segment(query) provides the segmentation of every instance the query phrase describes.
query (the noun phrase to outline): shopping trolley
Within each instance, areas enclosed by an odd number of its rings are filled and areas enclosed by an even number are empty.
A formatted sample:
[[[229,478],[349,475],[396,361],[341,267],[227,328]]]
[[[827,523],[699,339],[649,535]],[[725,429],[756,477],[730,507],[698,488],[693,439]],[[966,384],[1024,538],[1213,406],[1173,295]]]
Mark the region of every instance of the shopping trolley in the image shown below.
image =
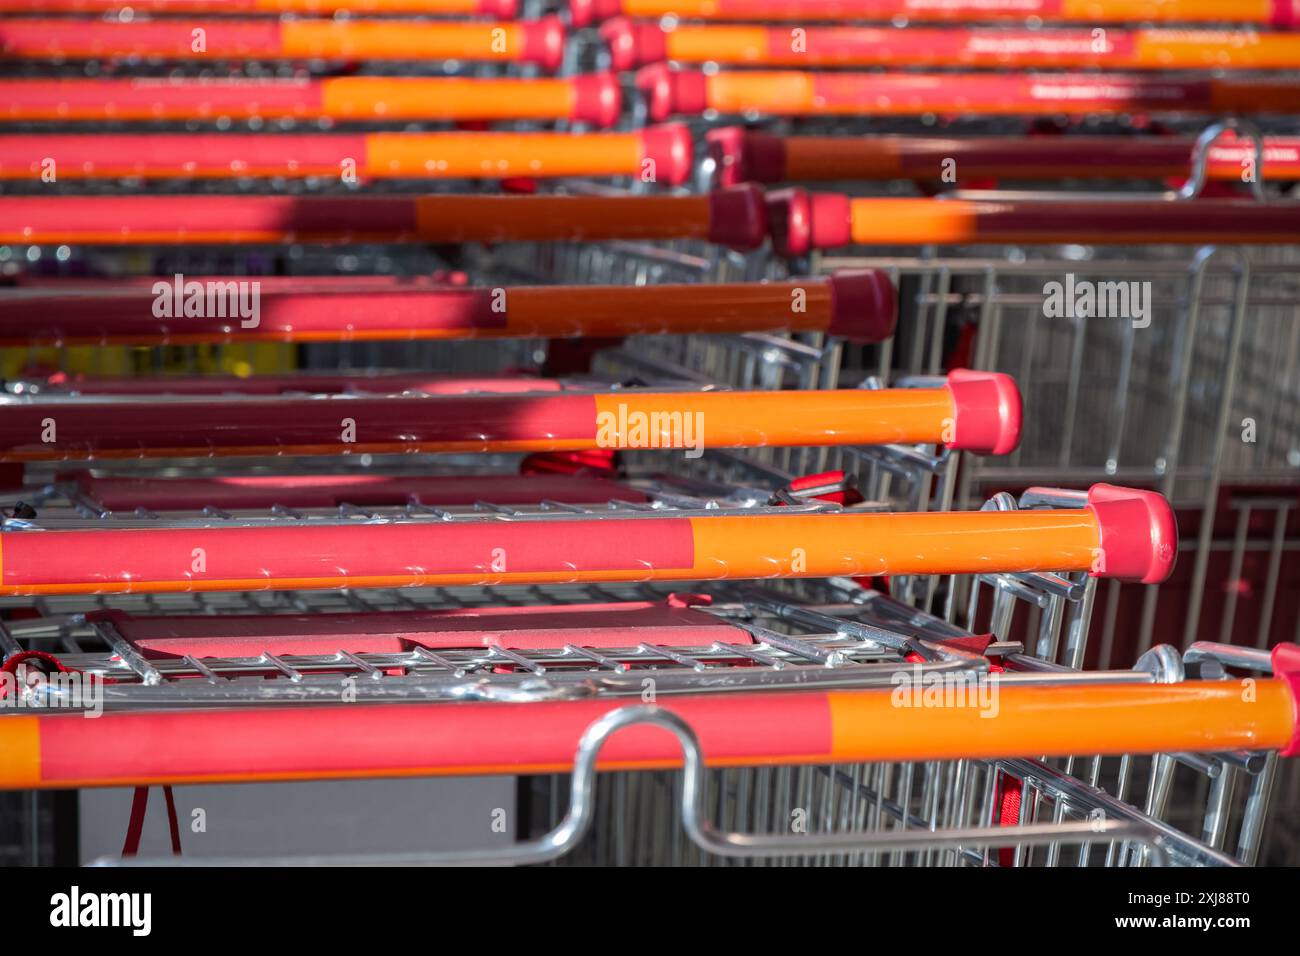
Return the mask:
[[[771,287],[745,286],[745,318],[698,335],[710,292],[676,289],[673,329],[695,337],[637,336],[595,360],[622,387],[488,395],[386,397],[342,382],[342,396],[180,397],[81,376],[16,381],[9,457],[55,472],[5,500],[2,603],[45,615],[0,631],[6,659],[39,672],[94,674],[112,698],[102,732],[49,712],[18,719],[10,785],[164,784],[195,779],[503,771],[536,776],[537,834],[559,820],[568,788],[574,803],[559,830],[480,860],[678,861],[740,854],[821,862],[1212,863],[1255,860],[1278,755],[1293,750],[1292,656],[1198,647],[1186,655],[1154,647],[1133,672],[1082,672],[1096,580],[1165,581],[1176,553],[1176,516],[1159,496],[1109,487],[994,496],[983,510],[946,512],[960,479],[963,503],[988,490],[986,464],[951,451],[1012,452],[1006,391],[981,398],[980,442],[953,441],[960,387],[991,388],[995,377],[934,377],[952,364],[925,321],[904,330],[901,345],[843,342],[831,292],[760,253],[697,249],[701,240],[752,251],[772,228],[787,256],[861,239],[851,201],[738,189],[702,197],[577,188],[571,196],[115,197],[62,195],[5,199],[18,241],[154,248],[185,243],[504,242],[460,254],[480,287],[453,299],[480,319],[484,289],[519,294],[518,280],[644,284],[770,278]],[[640,76],[653,115],[719,113],[1059,112],[1148,105],[1157,112],[1286,111],[1291,79],[956,76],[970,96],[952,95],[953,75],[699,74],[655,65]],[[873,243],[932,244],[975,236],[1019,243],[1021,220],[964,198],[868,209]],[[278,101],[267,116],[430,119],[424,77],[372,77],[350,90],[330,76]],[[637,448],[615,410],[668,414],[687,402],[736,432],[697,461]],[[1262,209],[1216,198],[1185,235],[1287,243],[1296,223],[1286,203]],[[910,708],[902,722],[889,682],[898,674],[998,690],[1002,723],[968,707]],[[558,87],[550,106],[492,105],[490,116],[610,117],[607,79],[577,108],[578,86]],[[179,756],[159,740],[155,703],[196,732],[206,727],[245,744],[238,758],[215,747]],[[155,115],[218,116],[193,89],[171,101],[138,83],[115,92]],[[163,345],[170,327],[88,317],[59,347],[117,329],[131,341]],[[559,492],[514,473],[518,453],[574,454]],[[619,164],[569,165],[573,173],[626,175],[646,154],[646,135],[616,133]],[[591,470],[598,420],[613,411],[621,467]],[[560,331],[544,307],[500,320],[532,336]],[[778,293],[817,297],[812,319],[777,317]],[[313,454],[278,471],[219,452]],[[282,301],[310,310],[338,290],[288,285]],[[627,333],[657,330],[665,299],[615,325]],[[389,451],[412,461],[371,475],[348,460]],[[44,116],[71,110],[63,89],[31,89]],[[589,334],[623,307],[592,289]],[[484,627],[462,629],[444,607],[474,600]],[[349,742],[373,731],[394,743],[368,761]],[[342,448],[340,408],[375,445]],[[458,475],[418,474],[430,449],[455,461]],[[639,839],[677,813],[689,839]],[[936,361],[894,368],[915,341],[935,346]],[[319,330],[331,343],[353,333],[325,308]],[[447,334],[477,337],[478,321],[456,310]],[[427,311],[400,330],[372,323],[374,334],[430,332]],[[290,622],[283,612],[333,609],[353,616]],[[1261,693],[1249,703],[1227,675],[1255,675]],[[666,703],[625,710],[647,681]],[[392,166],[391,143],[360,142],[406,177],[419,167]],[[665,587],[707,580],[713,603]],[[215,157],[223,170],[252,144],[229,141]],[[911,321],[914,280],[892,263]],[[447,289],[424,288],[421,309],[453,300]],[[514,625],[551,615],[553,628],[540,637]],[[702,799],[719,808],[723,832],[703,823]],[[116,761],[113,741],[146,759],[128,768]],[[416,630],[421,640],[397,646],[384,628]],[[764,578],[761,596],[722,578]],[[288,445],[275,414],[301,419]],[[142,287],[124,283],[114,295],[139,305]],[[464,727],[440,735],[454,700]],[[96,470],[63,472],[67,460],[89,456]],[[30,737],[68,742],[33,756]],[[339,689],[351,678],[362,700],[344,705]],[[1149,215],[1171,207],[1138,200],[1130,210]],[[575,8],[575,23],[617,11]],[[1225,852],[1232,816],[1239,821],[1235,851]],[[1104,231],[1119,206],[1088,219]],[[788,832],[793,810],[814,829]],[[60,438],[32,440],[49,419]],[[235,331],[210,326],[204,346]],[[1080,718],[1048,723],[1045,708]],[[248,86],[216,90],[247,101]],[[885,576],[895,600],[871,589]],[[161,610],[213,619],[156,618]]]
[[[296,598],[277,614],[255,606],[200,617],[142,616],[110,611],[21,622],[3,632],[6,647],[57,646],[58,653],[17,651],[104,679],[105,717],[95,722],[34,714],[48,749],[6,765],[28,785],[182,782],[213,774],[250,781],[306,773],[462,773],[509,768],[545,775],[529,780],[544,836],[458,857],[413,852],[366,862],[504,862],[707,863],[740,856],[773,863],[1134,865],[1251,862],[1260,845],[1275,758],[1256,751],[1293,747],[1290,650],[1264,653],[1200,644],[1182,659],[1165,649],[1126,672],[1048,671],[1013,645],[989,642],[846,582],[828,585],[819,604],[798,603],[768,589],[675,595],[637,585],[596,603],[571,587],[557,605],[483,606],[503,592],[441,590],[426,609],[385,610],[384,592],[371,592],[372,611],[323,612]],[[993,682],[999,714],[989,719],[956,706],[911,710],[900,673],[919,681],[966,676],[972,689]],[[1186,787],[1185,773],[1209,785],[1191,812],[1199,841],[1163,819]],[[160,708],[206,744],[180,753],[159,730]],[[1099,751],[1098,757],[1051,760],[1015,758],[1015,749]],[[1247,710],[1231,671],[1255,676],[1263,706]],[[353,734],[378,730],[395,745],[381,750],[351,748]],[[1144,774],[1149,788],[1144,810],[1125,801]],[[672,735],[618,733],[642,722],[668,729]],[[1239,835],[1235,855],[1223,852],[1231,821]],[[685,756],[685,777],[646,769],[675,765]],[[528,714],[530,735],[502,732]],[[34,692],[56,696],[67,687],[52,679]],[[1255,752],[1196,753],[1237,743]],[[651,687],[654,705],[627,704]],[[461,701],[452,716],[437,701]],[[668,801],[680,785],[691,800]],[[782,754],[773,762],[772,739],[782,740]],[[354,694],[351,705],[320,706]],[[1170,754],[1146,761],[1147,747]],[[256,725],[239,720],[255,707]],[[575,767],[571,788],[560,775]],[[990,659],[1005,669],[990,677]]]

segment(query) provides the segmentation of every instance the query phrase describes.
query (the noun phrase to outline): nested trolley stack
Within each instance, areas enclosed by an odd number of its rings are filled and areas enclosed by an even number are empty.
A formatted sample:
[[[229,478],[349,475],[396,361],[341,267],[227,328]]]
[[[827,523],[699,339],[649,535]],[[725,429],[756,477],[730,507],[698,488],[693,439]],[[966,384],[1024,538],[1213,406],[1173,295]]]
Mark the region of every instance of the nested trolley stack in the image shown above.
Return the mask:
[[[1221,865],[1267,859],[1272,809],[1294,802],[1298,658],[1286,595],[1295,438],[1281,400],[1292,379],[1294,291],[1297,36],[1290,4],[1244,4],[1215,32],[1172,29],[1194,8],[1171,2],[1053,7],[1033,31],[981,3],[929,15],[884,2],[825,5],[471,4],[433,0],[327,5],[222,2],[30,4],[0,0],[1,344],[7,393],[0,407],[0,652],[11,677],[0,732],[6,790],[137,787],[128,848],[137,845],[147,790],[209,783],[502,774],[517,777],[517,820],[470,851],[308,856],[318,862]],[[1256,555],[1268,564],[1255,626],[1242,626]],[[1212,593],[1227,532],[1229,597]],[[104,713],[86,720],[88,687]]]

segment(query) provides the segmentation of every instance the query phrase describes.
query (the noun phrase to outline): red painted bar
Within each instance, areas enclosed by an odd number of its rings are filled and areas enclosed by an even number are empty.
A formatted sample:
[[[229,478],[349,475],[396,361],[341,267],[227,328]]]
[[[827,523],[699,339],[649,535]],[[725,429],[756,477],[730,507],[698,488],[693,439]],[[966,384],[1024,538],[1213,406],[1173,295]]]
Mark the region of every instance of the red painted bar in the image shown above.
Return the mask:
[[[740,248],[757,248],[766,237],[766,209],[758,187],[738,187],[702,195],[642,196],[510,195],[466,194],[326,196],[38,196],[0,197],[0,242],[59,244],[238,244],[284,242],[481,242],[636,239],[661,240],[695,238]]]
[[[519,772],[570,767],[576,742],[594,719],[627,702],[615,699],[559,703],[349,706],[217,711],[202,713],[112,714],[93,721],[78,716],[40,717],[40,770],[46,785],[127,783],[137,779],[278,779],[430,773]],[[832,751],[831,711],[825,694],[789,694],[776,701],[772,695],[740,694],[665,700],[665,706],[688,721],[715,762],[765,764],[828,759]],[[680,761],[680,746],[661,729],[632,727],[616,735],[601,752],[601,767],[671,765]]]
[[[248,448],[327,448],[346,452],[349,428],[359,449],[400,451],[432,446],[490,449],[500,445],[536,443],[538,450],[559,450],[573,443],[585,447],[596,440],[597,400],[590,394],[552,394],[548,395],[475,395],[242,399],[139,404],[97,402],[17,404],[6,407],[0,422],[0,452],[48,454],[50,443],[40,441],[48,418],[58,425],[54,444],[65,457],[147,455],[150,449],[208,449],[213,453]]]
[[[1158,178],[1190,175],[1194,140],[1179,136],[1089,136],[1085,135],[1000,137],[884,136],[877,137],[777,136],[728,126],[707,133],[710,154],[718,165],[721,184],[730,185],[746,181],[773,184],[789,181],[835,181],[940,180],[946,160],[954,160],[959,183],[969,179],[994,177],[1009,180],[1076,178]],[[1213,179],[1241,182],[1255,151],[1250,141],[1224,135],[1209,151],[1207,173]],[[1300,180],[1300,137],[1265,137],[1263,162],[1259,172],[1265,180]]]
[[[613,518],[597,521],[542,522],[378,524],[252,527],[156,528],[4,534],[2,585],[16,594],[29,587],[98,590],[135,582],[185,583],[185,589],[219,585],[222,590],[268,587],[288,588],[347,577],[364,582],[383,580],[411,585],[440,576],[561,573],[580,580],[583,575],[690,569],[694,560],[693,530],[688,519],[667,518],[649,525],[632,519]]]

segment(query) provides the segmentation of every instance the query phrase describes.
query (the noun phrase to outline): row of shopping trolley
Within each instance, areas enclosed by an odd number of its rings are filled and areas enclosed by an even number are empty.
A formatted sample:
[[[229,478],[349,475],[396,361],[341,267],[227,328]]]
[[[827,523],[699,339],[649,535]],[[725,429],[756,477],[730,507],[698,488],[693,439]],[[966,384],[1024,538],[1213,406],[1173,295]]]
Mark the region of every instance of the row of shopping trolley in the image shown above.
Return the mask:
[[[393,383],[377,396],[356,379],[330,397],[284,382],[281,394],[175,394],[161,381],[56,382],[8,400],[6,460],[29,471],[6,501],[0,572],[11,617],[1,636],[10,673],[42,673],[21,690],[37,711],[6,715],[7,787],[42,788],[504,772],[552,779],[539,835],[454,860],[665,862],[757,856],[770,861],[1142,864],[1252,861],[1259,849],[1276,757],[1295,745],[1292,657],[1217,645],[1152,649],[1133,671],[1080,671],[1095,580],[1164,581],[1175,560],[1174,514],[1160,495],[1101,484],[1084,493],[1035,489],[977,511],[895,511],[888,484],[862,481],[877,466],[902,486],[950,480],[952,451],[1006,454],[1019,440],[1021,405],[1013,380],[995,373],[957,372],[902,388],[738,392],[665,379],[596,391],[592,380],[519,390],[518,379]],[[858,452],[860,465],[781,481],[781,468],[747,452],[785,447]],[[998,638],[1017,603],[1041,613],[1036,645]],[[1161,819],[1198,786],[1199,841]],[[870,586],[883,576],[939,602],[937,616]],[[627,830],[628,807],[640,807],[650,828],[677,826],[643,843]],[[988,633],[957,626],[959,583],[969,588],[969,621],[991,614]],[[386,855],[384,862],[451,862],[445,854]],[[104,714],[90,721],[78,714],[97,685]],[[811,829],[787,830],[793,812],[813,814]],[[1025,754],[1071,754],[1063,768]],[[682,453],[682,467],[662,470],[668,450]],[[362,856],[320,858],[319,862],[377,862]],[[88,457],[94,470],[58,471]],[[412,453],[443,452],[435,467]]]
[[[1,1],[0,173],[0,657],[0,787],[12,791],[136,787],[125,860],[137,849],[147,792],[220,782],[510,775],[519,781],[512,834],[469,851],[296,856],[301,863],[1233,865],[1291,853],[1279,814],[1294,802],[1300,660],[1288,596],[1297,441],[1296,240],[1296,7],[1278,0],[1213,11],[1214,31],[1141,25],[1207,21],[1207,5],[1187,2],[574,2],[561,19],[539,4],[473,0],[169,2]],[[1247,495],[1229,536],[1233,586],[1265,555],[1267,615],[1239,641],[1240,587],[1207,641],[1200,605],[1214,608],[1224,493]],[[1261,438],[1239,459],[1227,439],[1244,397]],[[260,862],[182,851],[175,824],[171,863]],[[1064,29],[969,28],[1033,16]],[[1050,281],[1070,304],[1060,316],[1043,313]],[[1082,287],[1102,296],[1075,313]]]

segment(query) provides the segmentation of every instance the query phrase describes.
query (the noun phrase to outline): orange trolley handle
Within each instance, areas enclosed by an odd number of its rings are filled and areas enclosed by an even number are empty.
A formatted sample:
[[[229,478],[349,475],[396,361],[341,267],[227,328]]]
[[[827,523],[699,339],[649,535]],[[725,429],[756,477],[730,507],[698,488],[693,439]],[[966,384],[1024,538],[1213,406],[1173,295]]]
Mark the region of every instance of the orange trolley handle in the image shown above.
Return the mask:
[[[283,13],[322,15],[344,12],[354,14],[450,14],[492,16],[506,21],[517,15],[518,0],[0,0],[0,12],[37,13],[97,13],[118,11],[128,6],[136,12],[175,13],[264,14]]]
[[[0,21],[0,59],[161,57],[174,60],[233,59],[460,60],[535,64],[550,72],[560,68],[564,53],[565,27],[557,16],[530,21],[494,22],[411,21],[303,18],[299,19],[174,19],[128,20],[52,18],[19,18]],[[196,33],[204,39],[201,46],[195,42]]]
[[[313,779],[566,772],[572,768],[578,741],[588,726],[628,703],[618,697],[545,702],[369,703],[107,712],[91,721],[76,713],[13,714],[0,718],[0,790]],[[978,706],[899,707],[894,689],[820,690],[664,695],[660,706],[692,727],[709,767],[761,766],[779,752],[783,764],[1015,758],[1031,754],[1139,754],[1265,750],[1296,755],[1296,683],[1281,676],[1257,681],[1257,693],[1247,702],[1233,681],[1191,681],[1175,684],[1094,683],[1058,686],[1000,685],[996,721]],[[602,748],[596,767],[606,771],[681,767],[683,750],[668,733],[619,733]]]
[[[300,196],[260,195],[0,196],[0,242],[121,245],[194,244],[413,242],[456,243],[463,242],[653,240],[699,239],[743,249],[762,246],[768,232],[762,190],[755,185],[697,195],[620,195],[616,196],[448,194],[414,195]]]
[[[328,118],[342,122],[424,120],[572,120],[608,127],[620,116],[622,97],[616,76],[610,72],[563,77],[385,76],[337,76],[308,79],[173,78],[162,81],[147,78],[43,79],[0,79],[0,119],[15,121],[133,121],[291,118],[297,120]],[[356,137],[358,150],[364,145],[364,137]],[[187,157],[201,162],[200,154]]]
[[[377,286],[373,277],[347,277],[323,287],[310,282],[261,282],[258,326],[247,329],[223,315],[187,318],[155,316],[159,290],[179,302],[185,297],[185,283],[171,279],[148,283],[116,280],[33,287],[25,296],[0,296],[0,346],[143,345],[281,341],[291,342],[546,337],[618,337],[634,334],[736,333],[782,331],[821,331],[859,343],[878,343],[893,334],[897,315],[896,293],[887,273],[876,269],[776,282],[626,286],[549,286],[490,288]],[[205,279],[218,288],[237,288],[242,278],[233,276]],[[159,380],[128,379],[125,384],[151,382],[165,389],[172,377]],[[359,381],[371,391],[384,387],[383,379]],[[254,388],[268,377],[260,376],[242,382]],[[299,391],[325,391],[300,383]]]
[[[0,461],[227,455],[418,452],[548,452],[602,449],[678,449],[905,444],[927,443],[987,454],[1006,454],[1019,442],[1022,403],[1013,379],[1001,373],[957,370],[938,388],[859,389],[812,391],[561,392],[483,395],[312,397],[251,396],[232,399],[179,399],[164,406],[141,398],[20,402],[9,405],[0,418]],[[51,441],[49,419],[57,424]]]
[[[794,188],[770,192],[767,197],[774,247],[784,255],[800,256],[812,249],[830,249],[853,245],[935,245],[1002,242],[1119,244],[1294,243],[1300,236],[1300,202],[1260,203],[1254,200],[1206,199],[1186,202],[1163,200],[971,200],[920,198],[852,198],[843,194],[815,192]]]
[[[1289,75],[1237,78],[1187,78],[1183,75],[1091,73],[968,72],[964,73],[864,72],[821,70],[721,70],[709,73],[657,63],[638,70],[635,78],[650,118],[656,122],[674,115],[699,115],[709,110],[727,116],[755,111],[779,116],[888,115],[916,115],[933,112],[978,115],[1027,116],[1132,112],[1163,114],[1290,113],[1300,93],[1300,81]]]
[[[1202,0],[1026,0],[999,5],[983,0],[946,0],[942,3],[918,3],[913,0],[569,0],[570,23],[579,28],[622,15],[651,19],[672,15],[684,20],[819,22],[823,21],[889,21],[898,16],[921,22],[973,23],[1023,21],[1033,17],[1045,22],[1097,23],[1198,22],[1266,24],[1279,29],[1294,29],[1300,22],[1299,0],[1250,0],[1230,5],[1211,5]]]
[[[762,184],[821,181],[939,181],[945,160],[955,160],[962,178],[1003,177],[1013,167],[1016,179],[1109,178],[1163,178],[1189,174],[1195,144],[1187,137],[1011,136],[963,138],[896,136],[865,137],[779,136],[738,127],[725,127],[707,132],[708,153],[715,165],[715,180],[723,186],[755,181]],[[1300,138],[1268,136],[1264,138],[1265,158],[1263,174],[1268,181],[1300,179]],[[1243,161],[1253,156],[1253,145],[1244,138],[1225,139],[1208,149],[1208,177],[1240,182]]]
[[[662,62],[802,68],[840,67],[939,68],[1099,68],[1151,71],[1185,69],[1293,69],[1300,64],[1300,36],[1292,32],[1258,32],[1254,30],[1114,29],[1107,31],[1107,43],[1099,47],[1090,29],[1042,30],[1006,27],[995,32],[981,28],[912,26],[902,31],[891,27],[835,25],[801,27],[797,42],[790,26],[710,24],[688,24],[665,27],[659,22],[619,17],[599,28],[614,69],[627,70]]]
[[[0,533],[0,595],[154,593],[238,590],[720,580],[911,574],[971,574],[1075,571],[1096,577],[1155,584],[1168,579],[1178,549],[1174,516],[1168,503],[1157,493],[1099,484],[1084,494],[1084,507],[1003,511],[892,513],[861,512],[787,513],[779,508],[753,513],[658,512],[634,516],[608,515],[519,520],[263,523],[220,522],[138,527],[16,528]],[[196,547],[205,558],[201,566],[194,561]]]
[[[692,139],[685,124],[667,124],[634,131],[577,133],[545,131],[323,134],[127,133],[0,134],[0,180],[39,180],[43,169],[53,162],[63,178],[229,179],[238,177],[275,176],[291,178],[338,175],[351,164],[359,180],[402,179],[503,179],[509,177],[549,178],[577,176],[641,176],[649,172],[654,181],[671,187],[686,184],[692,172]]]

